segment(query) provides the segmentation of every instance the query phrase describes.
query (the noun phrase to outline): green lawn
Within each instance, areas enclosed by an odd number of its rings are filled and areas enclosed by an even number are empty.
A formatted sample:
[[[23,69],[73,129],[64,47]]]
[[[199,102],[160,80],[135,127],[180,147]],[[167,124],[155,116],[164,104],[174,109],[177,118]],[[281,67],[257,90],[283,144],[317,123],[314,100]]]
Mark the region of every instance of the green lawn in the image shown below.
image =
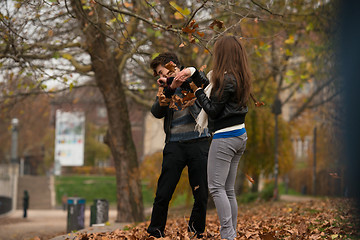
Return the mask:
[[[115,176],[73,175],[75,176],[58,176],[55,181],[56,199],[57,206],[61,206],[61,197],[65,194],[69,197],[76,197],[85,198],[87,205],[92,205],[95,198],[96,199],[107,199],[112,207],[116,205],[116,183]],[[142,185],[142,191],[144,207],[151,207],[154,199],[154,189],[147,188],[145,182]],[[251,202],[258,198],[259,193],[245,193],[239,196],[239,201],[243,203]],[[170,206],[178,206],[185,205],[187,198],[186,193],[178,196],[170,202]],[[281,182],[279,185],[279,193],[284,195],[285,191],[284,185]],[[288,195],[301,195],[293,190],[289,189]],[[272,194],[273,191],[270,185],[269,189],[265,188]]]
[[[56,201],[57,205],[61,206],[61,197],[65,194],[69,197],[76,197],[85,198],[87,205],[92,205],[94,199],[105,199],[109,201],[110,205],[115,206],[116,204],[116,183],[115,176],[99,176],[75,175],[73,176],[60,176],[56,177],[55,181]],[[142,187],[143,201],[145,207],[151,207],[154,199],[154,189],[149,189],[143,183]],[[171,202],[171,206],[176,206],[184,204],[186,198],[185,194],[177,197]]]
[[[115,176],[88,176],[79,175],[75,176],[60,176],[56,177],[55,183],[56,199],[57,204],[61,206],[61,197],[65,194],[69,197],[76,197],[85,198],[87,204],[92,204],[94,199],[105,199],[109,201],[110,205],[116,203],[116,187]]]

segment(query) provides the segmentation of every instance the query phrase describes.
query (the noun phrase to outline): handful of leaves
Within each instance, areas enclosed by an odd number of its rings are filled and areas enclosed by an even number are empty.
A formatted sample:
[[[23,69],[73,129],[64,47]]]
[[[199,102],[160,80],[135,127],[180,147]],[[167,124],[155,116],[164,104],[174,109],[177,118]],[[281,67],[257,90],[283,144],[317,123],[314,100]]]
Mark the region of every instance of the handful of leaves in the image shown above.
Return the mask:
[[[171,96],[167,97],[165,94],[165,89],[170,86],[174,78],[172,77],[166,79],[168,80],[161,86],[159,88],[157,95],[159,99],[159,102],[161,106],[168,106],[176,110],[180,110],[179,109],[183,110],[189,106],[193,105],[196,99],[195,95],[192,91],[190,87],[189,81],[185,81],[181,86],[182,90],[182,97],[178,95],[175,94]],[[175,68],[177,66],[172,62],[168,62],[164,67],[169,70],[168,75],[170,75],[175,72]]]
[[[182,90],[182,93],[183,97],[179,97],[181,96],[175,94],[168,98],[165,96],[164,91],[165,87],[161,86],[160,85],[157,95],[159,99],[160,106],[168,106],[176,110],[183,110],[188,107],[193,105],[196,99],[195,94],[189,90]]]

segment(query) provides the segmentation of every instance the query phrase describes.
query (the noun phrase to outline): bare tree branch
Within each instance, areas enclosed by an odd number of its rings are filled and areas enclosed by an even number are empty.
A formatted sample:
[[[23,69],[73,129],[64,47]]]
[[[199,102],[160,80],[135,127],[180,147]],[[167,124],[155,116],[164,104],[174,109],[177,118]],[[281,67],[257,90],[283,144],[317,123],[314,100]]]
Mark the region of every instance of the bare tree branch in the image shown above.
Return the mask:
[[[96,1],[96,3],[111,11],[115,12],[129,16],[134,17],[152,26],[160,28],[166,31],[170,31],[176,33],[181,33],[183,32],[179,29],[176,29],[170,26],[166,26],[161,24],[152,22],[149,20],[141,16],[131,12],[113,8],[102,3],[97,0]]]
[[[335,79],[331,78],[316,89],[306,100],[298,109],[297,107],[297,111],[291,116],[289,121],[293,121],[295,119],[300,116],[300,115],[304,110],[310,106],[310,104],[313,100],[318,94],[319,92],[331,84],[334,80]]]

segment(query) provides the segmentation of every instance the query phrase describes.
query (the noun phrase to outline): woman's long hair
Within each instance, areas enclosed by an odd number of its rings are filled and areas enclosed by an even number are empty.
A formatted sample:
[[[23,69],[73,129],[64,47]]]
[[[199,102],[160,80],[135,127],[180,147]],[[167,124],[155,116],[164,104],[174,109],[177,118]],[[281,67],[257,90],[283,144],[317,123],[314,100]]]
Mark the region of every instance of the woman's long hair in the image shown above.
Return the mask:
[[[236,78],[237,84],[236,95],[240,106],[245,106],[249,99],[251,91],[251,73],[248,64],[247,55],[245,50],[243,46],[239,40],[235,37],[231,36],[225,36],[218,39],[215,44],[214,49],[213,71],[212,74],[211,81],[213,85],[213,90],[217,96],[221,97],[224,87],[224,78],[225,74],[232,74]]]

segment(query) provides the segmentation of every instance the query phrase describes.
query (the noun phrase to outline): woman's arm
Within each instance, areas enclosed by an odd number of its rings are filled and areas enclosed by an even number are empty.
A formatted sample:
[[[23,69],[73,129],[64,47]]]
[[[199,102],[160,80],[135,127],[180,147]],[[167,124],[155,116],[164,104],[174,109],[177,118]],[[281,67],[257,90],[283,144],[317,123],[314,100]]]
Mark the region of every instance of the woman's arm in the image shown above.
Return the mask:
[[[211,99],[207,97],[203,89],[202,88],[198,88],[195,92],[197,99],[204,110],[208,115],[210,117],[214,119],[216,119],[218,116],[223,110],[226,104],[234,93],[235,91],[235,86],[233,82],[234,81],[226,81],[223,92],[221,98],[217,96],[211,95]]]

